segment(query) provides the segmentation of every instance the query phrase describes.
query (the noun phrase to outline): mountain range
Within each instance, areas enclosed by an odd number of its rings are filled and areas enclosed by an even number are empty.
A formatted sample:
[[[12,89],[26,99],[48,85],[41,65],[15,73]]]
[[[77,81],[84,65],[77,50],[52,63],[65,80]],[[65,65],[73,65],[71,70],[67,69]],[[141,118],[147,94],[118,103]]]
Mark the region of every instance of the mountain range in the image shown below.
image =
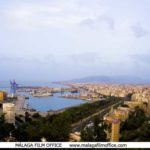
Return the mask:
[[[63,81],[61,82],[66,82],[81,83],[87,83],[85,82],[92,83],[109,83],[124,84],[149,84],[150,82],[148,80],[137,77],[131,76],[89,76],[87,77],[86,77],[75,79]]]

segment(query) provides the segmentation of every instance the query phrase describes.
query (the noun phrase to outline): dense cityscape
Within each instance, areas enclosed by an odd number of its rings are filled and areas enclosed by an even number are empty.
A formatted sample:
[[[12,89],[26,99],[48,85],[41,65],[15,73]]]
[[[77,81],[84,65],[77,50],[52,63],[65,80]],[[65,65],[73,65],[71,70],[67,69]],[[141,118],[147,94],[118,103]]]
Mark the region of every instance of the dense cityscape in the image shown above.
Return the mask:
[[[149,103],[150,99],[150,94],[149,96],[150,87],[147,85],[132,85],[89,83],[60,83],[66,86],[66,88],[37,87],[29,86],[25,86],[21,87],[14,81],[12,81],[10,87],[12,93],[8,93],[4,91],[0,91],[1,109],[1,141],[43,141],[41,140],[50,141],[110,141],[114,142],[125,141],[149,141],[149,131],[150,123],[149,125],[150,105]],[[45,112],[40,112],[34,109],[29,107],[25,102],[30,98],[21,94],[22,92],[29,93],[33,97],[41,98],[42,97],[48,97],[51,99],[57,93],[61,93],[61,97],[70,100],[69,98],[77,100],[82,99],[86,103],[75,106],[73,106],[59,110],[52,110]]]
[[[150,21],[149,17],[150,11],[150,0],[29,0],[0,0],[0,69],[0,148],[88,148],[119,148],[150,148],[150,58]]]

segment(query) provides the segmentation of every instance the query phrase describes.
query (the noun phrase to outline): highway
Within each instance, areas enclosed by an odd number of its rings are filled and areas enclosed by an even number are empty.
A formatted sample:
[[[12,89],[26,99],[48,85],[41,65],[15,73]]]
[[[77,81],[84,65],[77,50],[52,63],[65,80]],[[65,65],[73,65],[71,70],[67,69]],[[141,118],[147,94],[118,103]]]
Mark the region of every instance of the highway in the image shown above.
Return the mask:
[[[76,123],[72,124],[72,132],[80,132],[82,127],[86,125],[91,121],[93,117],[98,116],[101,118],[110,111],[112,107],[115,108],[116,108],[120,105],[124,103],[124,100],[123,100],[119,101],[119,102],[107,107],[108,108],[105,108],[87,117],[83,119]]]

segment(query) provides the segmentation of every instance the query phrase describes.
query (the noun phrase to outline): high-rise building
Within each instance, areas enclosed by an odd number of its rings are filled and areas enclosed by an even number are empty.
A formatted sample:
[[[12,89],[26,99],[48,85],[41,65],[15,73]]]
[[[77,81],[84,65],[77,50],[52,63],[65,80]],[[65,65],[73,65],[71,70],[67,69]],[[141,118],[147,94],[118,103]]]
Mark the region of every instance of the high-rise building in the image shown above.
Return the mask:
[[[112,127],[111,140],[113,142],[118,142],[119,141],[120,131],[120,123],[119,119],[112,119]]]
[[[0,101],[3,101],[7,99],[7,93],[4,91],[0,91]]]
[[[110,138],[111,142],[118,142],[119,141],[120,133],[120,120],[111,116],[108,116],[103,119],[108,123],[111,124],[111,133]]]
[[[3,111],[5,119],[6,122],[14,124],[15,122],[15,105],[12,103],[3,103]]]

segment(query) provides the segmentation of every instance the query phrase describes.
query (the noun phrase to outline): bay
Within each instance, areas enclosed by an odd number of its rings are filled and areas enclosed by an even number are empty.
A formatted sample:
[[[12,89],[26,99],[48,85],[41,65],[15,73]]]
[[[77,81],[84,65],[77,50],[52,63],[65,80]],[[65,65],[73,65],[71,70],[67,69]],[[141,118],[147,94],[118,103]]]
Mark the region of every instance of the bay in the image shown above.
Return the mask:
[[[78,99],[72,99],[68,98],[68,99],[60,97],[62,95],[59,93],[55,93],[53,96],[49,97],[33,97],[30,95],[26,93],[22,93],[23,95],[28,96],[29,96],[29,100],[26,100],[26,104],[24,104],[29,106],[29,107],[41,112],[46,112],[52,110],[58,110],[63,109],[69,107],[76,106],[85,103],[86,101]],[[53,84],[49,82],[43,81],[21,81],[17,83],[19,83],[19,86],[39,86],[56,87],[54,88],[58,87],[61,88],[59,87],[65,88],[66,86],[58,84]],[[1,81],[0,84],[0,90],[6,90],[9,94],[10,88],[9,81]]]

